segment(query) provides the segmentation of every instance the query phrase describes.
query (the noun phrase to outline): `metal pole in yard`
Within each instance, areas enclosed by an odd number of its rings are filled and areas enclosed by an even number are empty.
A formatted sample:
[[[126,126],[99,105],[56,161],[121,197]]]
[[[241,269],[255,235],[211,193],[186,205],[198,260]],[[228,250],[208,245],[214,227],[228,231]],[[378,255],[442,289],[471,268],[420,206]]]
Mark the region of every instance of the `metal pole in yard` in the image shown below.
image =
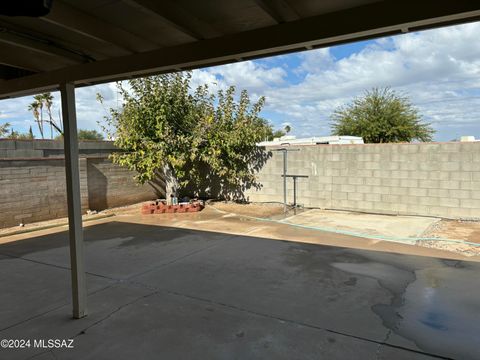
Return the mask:
[[[296,207],[296,193],[297,193],[296,189],[297,181],[297,177],[295,176],[293,176],[293,195],[294,199],[293,202],[293,206]]]

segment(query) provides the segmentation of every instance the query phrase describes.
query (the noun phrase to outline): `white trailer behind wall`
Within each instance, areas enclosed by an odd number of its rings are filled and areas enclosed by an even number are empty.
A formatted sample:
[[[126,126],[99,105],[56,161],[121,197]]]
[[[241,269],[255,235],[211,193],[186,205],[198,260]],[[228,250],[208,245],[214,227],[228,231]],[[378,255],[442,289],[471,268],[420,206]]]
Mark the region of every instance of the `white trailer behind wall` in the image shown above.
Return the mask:
[[[347,144],[364,144],[363,138],[354,136],[327,136],[319,137],[301,138],[297,139],[296,137],[292,136],[285,136],[278,138],[276,138],[272,141],[265,141],[257,144],[259,146],[270,147],[287,146],[310,145],[321,145],[334,144],[338,145]]]

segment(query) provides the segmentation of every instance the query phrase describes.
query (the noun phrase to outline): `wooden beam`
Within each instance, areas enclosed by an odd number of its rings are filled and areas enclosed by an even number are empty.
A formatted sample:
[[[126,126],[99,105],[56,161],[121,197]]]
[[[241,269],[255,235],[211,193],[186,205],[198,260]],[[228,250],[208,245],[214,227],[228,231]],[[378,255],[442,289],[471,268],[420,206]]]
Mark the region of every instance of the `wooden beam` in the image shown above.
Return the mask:
[[[420,2],[410,0],[400,1],[392,1],[379,2],[351,9],[303,19],[296,21],[231,35],[158,50],[85,64],[73,66],[58,70],[17,79],[0,82],[0,98],[25,95],[56,88],[58,83],[69,81],[79,85],[100,83],[153,74],[169,72],[179,69],[190,69],[232,62],[239,58],[249,59],[301,50],[307,47],[323,47],[357,40],[401,33],[402,29],[408,28],[413,31],[418,28],[429,28],[466,22],[480,19],[480,3],[467,0],[424,0]]]
[[[8,80],[10,79],[31,75],[32,73],[31,71],[19,68],[14,68],[8,65],[2,64],[0,64],[0,79]]]
[[[284,0],[254,0],[259,6],[262,9],[274,20],[278,23],[281,23],[298,20],[301,18],[296,11]]]
[[[33,37],[26,34],[15,32],[3,27],[0,27],[0,42],[23,48],[44,54],[59,57],[71,64],[83,63],[93,59],[75,52],[71,51],[59,46],[48,40]]]
[[[194,16],[174,2],[170,1],[138,0],[122,0],[131,6],[154,15],[156,17],[163,23],[197,40],[216,37],[222,35],[207,23],[202,21]]]
[[[43,67],[37,58],[33,57],[31,52],[23,48],[18,48],[11,45],[0,42],[0,64],[7,65],[11,67],[18,68],[30,71],[37,73],[39,72],[48,70],[48,68]]]
[[[53,44],[70,52],[78,54],[86,58],[90,61],[105,59],[107,56],[103,53],[103,49],[98,50],[99,44],[104,43],[82,35],[66,33],[61,27],[59,32],[58,26],[54,26],[52,30],[51,26],[46,26],[50,29],[45,29],[45,24],[37,19],[33,20],[27,24],[22,20],[19,25],[17,18],[10,18],[6,22],[3,16],[0,20],[0,28],[4,28],[8,32],[20,34],[24,37],[29,37],[35,39],[41,39],[41,42],[47,41],[49,44]],[[125,54],[125,50],[121,50],[120,54]],[[22,24],[29,26],[26,27],[20,24]],[[72,42],[72,36],[73,35],[74,39]],[[49,31],[54,30],[53,33]]]
[[[51,12],[46,16],[38,19],[51,23],[66,29],[100,41],[114,45],[125,54],[129,54],[141,51],[145,47],[152,49],[158,47],[147,40],[132,34],[125,30],[117,26],[113,25],[64,3],[60,1],[56,0],[53,4]]]

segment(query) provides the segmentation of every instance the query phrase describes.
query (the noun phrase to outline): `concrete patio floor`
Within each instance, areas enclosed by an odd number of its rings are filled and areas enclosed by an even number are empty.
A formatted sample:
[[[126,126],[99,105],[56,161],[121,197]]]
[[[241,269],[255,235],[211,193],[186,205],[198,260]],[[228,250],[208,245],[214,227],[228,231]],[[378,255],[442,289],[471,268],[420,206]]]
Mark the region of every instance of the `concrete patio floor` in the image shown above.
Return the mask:
[[[0,339],[74,339],[74,349],[0,349],[0,359],[185,359],[435,359],[439,358],[478,359],[480,354],[477,344],[480,331],[480,263],[456,254],[398,244],[376,243],[362,239],[289,227],[281,224],[260,224],[232,216],[218,218],[207,212],[166,217],[148,216],[118,216],[94,222],[85,228],[89,316],[79,320],[71,320],[69,264],[67,233],[61,229],[19,235],[0,245]]]

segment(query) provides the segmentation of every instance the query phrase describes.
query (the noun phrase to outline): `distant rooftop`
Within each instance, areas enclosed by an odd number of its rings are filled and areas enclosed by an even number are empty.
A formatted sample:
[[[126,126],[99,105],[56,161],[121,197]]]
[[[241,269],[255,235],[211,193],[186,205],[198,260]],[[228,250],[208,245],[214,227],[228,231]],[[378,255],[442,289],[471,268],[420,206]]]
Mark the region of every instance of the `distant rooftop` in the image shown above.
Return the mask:
[[[294,136],[284,136],[279,138],[276,138],[272,141],[267,141],[261,142],[256,145],[261,146],[266,146],[264,147],[276,146],[305,145],[335,144],[363,144],[364,142],[362,137],[350,136],[326,136],[320,137],[298,138],[298,139]]]
[[[471,142],[480,141],[480,140],[474,138],[476,137],[473,136],[461,136],[460,141],[461,142]]]

